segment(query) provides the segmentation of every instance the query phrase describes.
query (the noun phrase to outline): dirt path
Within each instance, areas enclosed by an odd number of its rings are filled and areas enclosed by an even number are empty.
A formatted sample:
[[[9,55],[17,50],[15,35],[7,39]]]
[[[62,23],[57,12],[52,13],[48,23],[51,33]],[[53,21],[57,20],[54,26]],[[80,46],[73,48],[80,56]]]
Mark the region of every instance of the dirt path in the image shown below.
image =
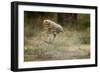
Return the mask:
[[[59,49],[54,49],[53,50],[54,46],[52,48],[51,44],[48,48],[43,48],[43,45],[42,48],[38,49],[37,48],[35,49],[27,49],[25,53],[25,61],[35,61],[40,60],[38,61],[47,60],[60,60],[75,59],[85,59],[90,57],[90,49],[89,45],[80,45],[80,47],[73,46],[58,48]]]

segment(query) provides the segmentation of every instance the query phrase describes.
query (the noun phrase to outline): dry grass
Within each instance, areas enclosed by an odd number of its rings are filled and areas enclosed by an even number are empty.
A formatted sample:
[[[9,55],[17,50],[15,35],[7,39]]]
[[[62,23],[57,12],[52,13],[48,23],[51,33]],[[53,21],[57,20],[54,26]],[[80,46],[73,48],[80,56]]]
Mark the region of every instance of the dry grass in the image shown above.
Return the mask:
[[[24,61],[37,61],[52,60],[65,60],[69,59],[67,60],[72,59],[83,59],[90,58],[90,44],[88,43],[84,43],[84,39],[85,41],[84,37],[82,40],[82,34],[86,34],[84,32],[80,31],[81,32],[77,31],[73,31],[65,30],[65,32],[58,35],[54,41],[52,42],[54,43],[48,44],[43,41],[46,40],[46,37],[44,32],[39,32],[37,35],[37,36],[29,38],[27,38],[25,46],[24,55],[25,53],[24,57]]]

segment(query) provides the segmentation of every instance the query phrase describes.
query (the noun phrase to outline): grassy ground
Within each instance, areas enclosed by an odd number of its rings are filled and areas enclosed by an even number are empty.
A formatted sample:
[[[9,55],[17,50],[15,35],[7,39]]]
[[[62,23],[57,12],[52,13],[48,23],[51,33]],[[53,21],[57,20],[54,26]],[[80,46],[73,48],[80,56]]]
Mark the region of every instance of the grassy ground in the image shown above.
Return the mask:
[[[74,31],[70,30],[69,32],[69,30],[65,30],[65,32],[58,35],[55,40],[54,40],[52,44],[48,44],[44,42],[47,38],[44,32],[40,32],[37,34],[38,35],[30,38],[24,39],[26,40],[25,44],[24,57],[24,61],[37,61],[52,60],[62,60],[77,59],[85,59],[90,58],[90,46],[89,42],[87,43],[86,41],[90,39],[87,39],[88,35],[87,36],[87,32],[81,31]]]

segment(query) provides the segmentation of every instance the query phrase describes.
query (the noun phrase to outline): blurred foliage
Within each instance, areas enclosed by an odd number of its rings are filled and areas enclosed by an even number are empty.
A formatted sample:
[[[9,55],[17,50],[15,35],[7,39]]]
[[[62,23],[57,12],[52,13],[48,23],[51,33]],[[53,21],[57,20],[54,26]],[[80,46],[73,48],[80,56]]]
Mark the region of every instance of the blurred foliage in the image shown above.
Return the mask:
[[[81,34],[77,35],[79,36],[79,40],[81,44],[90,44],[90,29],[88,27],[87,29],[79,33]]]
[[[86,42],[84,43],[89,43],[90,37],[89,31],[90,32],[89,30],[87,31],[84,30],[90,29],[90,15],[88,14],[83,14],[69,13],[60,13],[46,12],[37,12],[25,11],[24,14],[24,31],[25,41],[28,37],[29,38],[37,36],[40,31],[42,32],[44,27],[43,22],[44,19],[49,19],[55,22],[61,24],[64,29],[68,29],[73,31],[75,30],[79,31],[83,31],[87,32],[83,34],[81,33],[80,37],[81,41]]]
[[[78,24],[77,25],[80,30],[84,30],[85,28],[85,30],[90,27],[90,15],[88,14],[78,14]]]

